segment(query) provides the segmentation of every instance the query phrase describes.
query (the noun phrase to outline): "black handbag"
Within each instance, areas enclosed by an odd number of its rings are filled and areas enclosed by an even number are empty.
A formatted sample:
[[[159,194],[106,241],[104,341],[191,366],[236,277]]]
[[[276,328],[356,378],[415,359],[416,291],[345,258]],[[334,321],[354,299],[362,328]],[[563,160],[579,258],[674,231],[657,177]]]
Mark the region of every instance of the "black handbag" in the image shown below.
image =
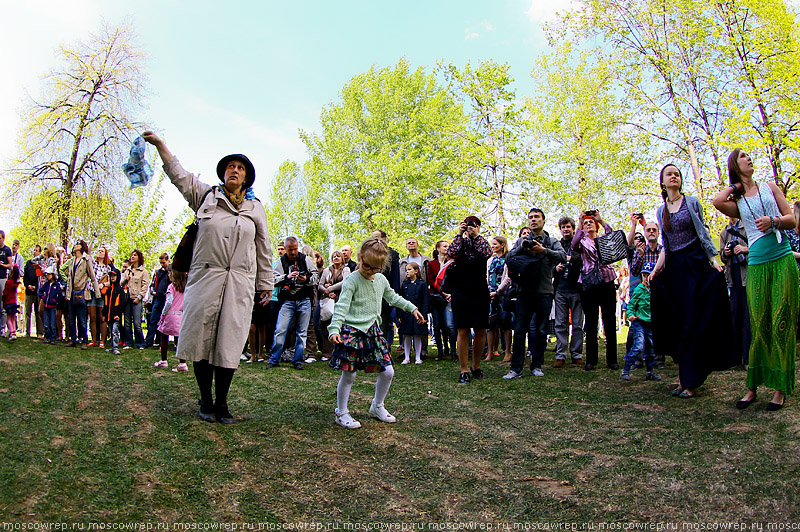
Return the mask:
[[[595,242],[599,259],[602,264],[608,265],[627,257],[627,250],[628,248],[625,233],[621,230],[617,230],[600,236],[596,237]]]
[[[172,269],[179,272],[188,273],[191,265],[193,254],[193,250],[199,227],[198,220],[196,216],[195,219],[187,228],[173,256],[172,265]],[[206,198],[216,187],[212,187],[204,194],[199,205],[202,206]]]

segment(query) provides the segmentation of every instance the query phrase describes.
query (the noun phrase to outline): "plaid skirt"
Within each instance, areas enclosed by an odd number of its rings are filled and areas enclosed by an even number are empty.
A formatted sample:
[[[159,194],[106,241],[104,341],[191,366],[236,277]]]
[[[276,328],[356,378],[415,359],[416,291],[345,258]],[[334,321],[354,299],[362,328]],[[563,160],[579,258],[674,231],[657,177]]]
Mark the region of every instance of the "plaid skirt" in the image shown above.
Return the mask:
[[[366,333],[347,324],[343,324],[340,331],[340,336],[343,343],[335,345],[329,365],[333,369],[352,372],[362,370],[368,373],[384,371],[385,367],[392,365],[391,349],[376,321]]]

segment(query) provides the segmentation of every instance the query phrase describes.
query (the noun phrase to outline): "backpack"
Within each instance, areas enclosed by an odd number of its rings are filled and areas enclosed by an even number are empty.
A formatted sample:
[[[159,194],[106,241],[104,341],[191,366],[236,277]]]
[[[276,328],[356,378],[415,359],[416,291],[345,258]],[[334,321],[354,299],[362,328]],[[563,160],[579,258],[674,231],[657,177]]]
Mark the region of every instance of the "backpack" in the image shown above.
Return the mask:
[[[453,267],[454,269],[455,259],[449,259],[442,265],[438,273],[434,283],[434,288],[440,292],[443,292],[445,287],[448,274]]]
[[[523,287],[533,287],[537,286],[542,272],[544,254],[538,255],[525,250],[522,250],[506,260],[509,276],[514,283]]]

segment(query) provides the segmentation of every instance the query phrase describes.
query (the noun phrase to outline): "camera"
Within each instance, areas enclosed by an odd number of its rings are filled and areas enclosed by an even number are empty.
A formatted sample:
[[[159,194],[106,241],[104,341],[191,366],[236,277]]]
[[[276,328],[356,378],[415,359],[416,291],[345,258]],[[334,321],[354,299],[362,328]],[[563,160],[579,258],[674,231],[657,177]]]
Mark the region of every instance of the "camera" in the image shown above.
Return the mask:
[[[477,227],[477,224],[475,222],[471,221],[466,223],[466,227]]]
[[[544,239],[543,235],[533,235],[531,234],[523,240],[522,245],[522,249],[530,250],[534,246],[534,242],[538,242],[540,245],[544,245]]]
[[[586,210],[585,213],[586,216],[594,216],[597,214],[597,210],[593,210]]]

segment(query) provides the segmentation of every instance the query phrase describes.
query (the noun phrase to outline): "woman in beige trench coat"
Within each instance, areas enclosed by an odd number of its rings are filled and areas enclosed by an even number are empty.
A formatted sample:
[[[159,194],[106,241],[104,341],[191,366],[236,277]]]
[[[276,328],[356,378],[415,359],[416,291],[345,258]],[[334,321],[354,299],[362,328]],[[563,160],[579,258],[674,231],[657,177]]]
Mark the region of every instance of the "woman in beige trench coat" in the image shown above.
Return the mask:
[[[233,374],[238,365],[248,335],[254,297],[254,287],[261,292],[263,302],[269,303],[273,286],[272,259],[265,210],[260,201],[247,194],[255,179],[255,170],[248,158],[241,154],[229,155],[219,161],[216,172],[223,186],[213,188],[185,170],[159,137],[148,130],[142,137],[157,148],[163,163],[165,172],[197,214],[198,230],[185,291],[182,323],[176,357],[191,360],[201,396],[199,416],[206,421],[217,421],[227,424],[235,422],[227,407],[227,396]],[[216,403],[212,399],[212,381],[215,381]]]

